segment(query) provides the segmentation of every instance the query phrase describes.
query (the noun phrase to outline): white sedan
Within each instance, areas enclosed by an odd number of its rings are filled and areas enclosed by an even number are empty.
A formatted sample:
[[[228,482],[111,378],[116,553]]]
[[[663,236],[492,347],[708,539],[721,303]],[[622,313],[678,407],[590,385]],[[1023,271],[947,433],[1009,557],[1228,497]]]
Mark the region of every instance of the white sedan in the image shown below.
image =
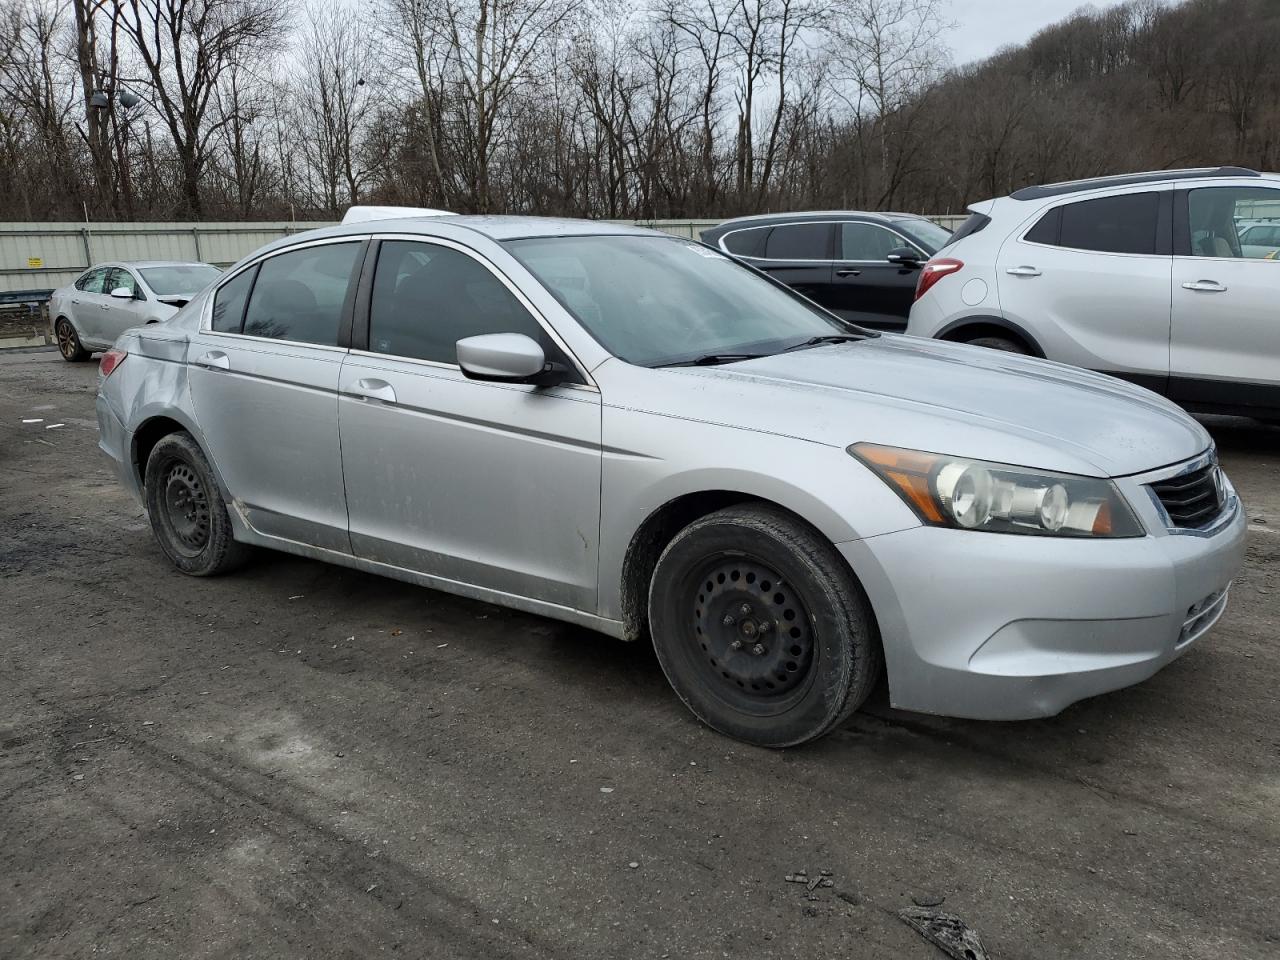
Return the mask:
[[[59,349],[64,359],[71,362],[87,360],[93,352],[108,349],[125,329],[166,320],[222,274],[218,268],[205,263],[148,261],[144,262],[115,262],[96,265],[84,273],[72,284],[54,291],[49,306]]]

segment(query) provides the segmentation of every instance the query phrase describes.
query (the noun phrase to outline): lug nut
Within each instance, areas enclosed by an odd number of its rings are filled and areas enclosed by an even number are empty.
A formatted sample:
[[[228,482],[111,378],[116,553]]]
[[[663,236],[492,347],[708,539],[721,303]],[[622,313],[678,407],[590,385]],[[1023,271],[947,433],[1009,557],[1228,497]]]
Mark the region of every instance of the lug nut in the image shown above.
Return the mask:
[[[767,633],[772,629],[773,623],[767,620],[758,622],[757,627],[758,632],[763,633]]]
[[[731,650],[740,650],[742,646],[742,641],[738,639],[734,639],[729,646]]]
[[[751,606],[747,603],[743,603],[740,608],[740,612],[742,616],[748,616],[751,614],[752,610]]]
[[[733,626],[736,621],[732,615],[726,614],[723,619],[722,623],[726,626]]]
[[[766,648],[762,644],[756,643],[752,649],[752,653],[757,656],[762,655],[766,653]]]

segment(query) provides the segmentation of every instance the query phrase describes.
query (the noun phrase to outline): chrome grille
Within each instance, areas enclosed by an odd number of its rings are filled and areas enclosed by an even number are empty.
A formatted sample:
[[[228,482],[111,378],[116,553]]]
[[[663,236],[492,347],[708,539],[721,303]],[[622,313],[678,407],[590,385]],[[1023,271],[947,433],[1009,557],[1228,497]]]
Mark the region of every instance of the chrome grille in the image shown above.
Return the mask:
[[[1197,528],[1205,525],[1219,514],[1225,504],[1224,488],[1216,461],[1212,461],[1193,471],[1150,484],[1150,488],[1163,507],[1171,523],[1177,528]]]

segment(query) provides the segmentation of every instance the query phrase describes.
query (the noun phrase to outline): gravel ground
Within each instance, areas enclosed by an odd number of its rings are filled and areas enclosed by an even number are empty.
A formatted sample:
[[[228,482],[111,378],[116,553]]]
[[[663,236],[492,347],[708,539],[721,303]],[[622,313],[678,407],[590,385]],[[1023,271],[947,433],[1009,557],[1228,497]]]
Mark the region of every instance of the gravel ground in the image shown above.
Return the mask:
[[[895,916],[916,897],[934,896],[980,932],[993,958],[1243,958],[1280,956],[1280,658],[1276,628],[1280,589],[1280,431],[1230,419],[1209,423],[1252,518],[1248,561],[1223,622],[1187,655],[1141,686],[1076,705],[1050,721],[998,724],[938,719],[889,710],[883,689],[845,728],[811,748],[771,753],[741,746],[698,726],[669,692],[651,651],[560,624],[309,561],[264,552],[244,573],[211,581],[183,578],[162,559],[140,508],[120,490],[96,447],[95,370],[46,352],[0,356],[0,947],[0,957],[371,957],[377,953],[439,958],[941,957]],[[835,885],[813,893],[783,878],[794,870],[831,870]]]

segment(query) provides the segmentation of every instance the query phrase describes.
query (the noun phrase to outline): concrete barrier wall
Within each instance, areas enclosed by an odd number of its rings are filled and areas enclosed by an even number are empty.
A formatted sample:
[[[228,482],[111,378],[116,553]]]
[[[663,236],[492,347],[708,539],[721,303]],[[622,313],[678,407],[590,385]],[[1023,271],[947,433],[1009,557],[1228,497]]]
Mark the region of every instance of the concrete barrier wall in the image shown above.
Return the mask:
[[[283,222],[125,223],[0,223],[0,295],[15,291],[55,289],[73,281],[88,267],[107,260],[192,260],[227,266],[261,246],[286,235],[328,225],[328,222]],[[702,231],[722,221],[708,220],[672,220],[626,221],[695,240]],[[932,218],[951,230],[965,218],[961,216],[941,216]]]

